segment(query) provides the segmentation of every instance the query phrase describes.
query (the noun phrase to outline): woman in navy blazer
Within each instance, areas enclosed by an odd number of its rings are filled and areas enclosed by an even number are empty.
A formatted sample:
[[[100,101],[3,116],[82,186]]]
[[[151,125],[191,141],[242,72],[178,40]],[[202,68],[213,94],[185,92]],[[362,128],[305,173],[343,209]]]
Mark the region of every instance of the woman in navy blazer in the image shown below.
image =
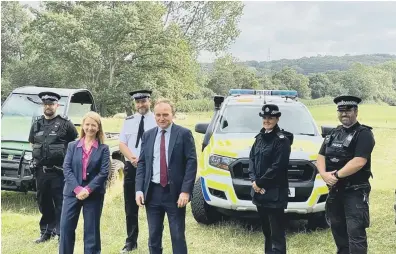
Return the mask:
[[[74,250],[75,238],[75,230],[77,226],[81,208],[83,208],[84,226],[84,254],[99,254],[101,251],[100,228],[100,218],[101,216],[110,162],[110,154],[108,145],[104,145],[104,134],[99,114],[92,112],[88,112],[84,117],[82,123],[80,138],[79,140],[69,143],[63,166],[64,170],[65,184],[63,192],[63,206],[61,215],[60,230],[60,237],[59,254],[72,254]]]

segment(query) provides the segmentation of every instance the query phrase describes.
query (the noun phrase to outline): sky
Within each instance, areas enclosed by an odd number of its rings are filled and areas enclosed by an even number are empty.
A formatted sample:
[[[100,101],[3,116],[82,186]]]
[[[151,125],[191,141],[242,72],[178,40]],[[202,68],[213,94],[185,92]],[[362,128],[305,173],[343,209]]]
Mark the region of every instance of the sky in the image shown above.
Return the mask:
[[[242,61],[252,60],[261,61],[284,59],[292,59],[321,55],[334,55],[338,56],[348,54],[354,55],[359,54],[385,53],[396,54],[396,2],[271,2],[250,2],[245,2],[244,13],[240,20],[239,26],[241,33],[229,50],[232,55]],[[213,62],[214,55],[201,51],[200,62]]]
[[[318,2],[310,1],[300,2],[250,1],[244,1],[245,6],[243,15],[238,26],[241,31],[239,36],[227,51],[242,62],[252,60],[261,61],[285,59],[293,59],[321,55],[332,55],[339,56],[347,54],[351,55],[381,53],[396,54],[396,1],[388,2],[369,1],[361,2],[352,1]],[[213,54],[203,51],[198,58],[199,62],[211,62],[217,57]],[[36,7],[40,4],[36,1],[20,1]]]

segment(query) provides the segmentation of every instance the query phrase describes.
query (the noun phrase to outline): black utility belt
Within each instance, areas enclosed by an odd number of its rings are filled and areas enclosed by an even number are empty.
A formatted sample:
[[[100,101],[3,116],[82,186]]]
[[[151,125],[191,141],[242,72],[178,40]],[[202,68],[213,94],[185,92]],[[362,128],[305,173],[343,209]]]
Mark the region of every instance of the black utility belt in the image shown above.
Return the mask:
[[[63,168],[59,166],[41,166],[39,167],[44,173],[57,172],[63,172]]]

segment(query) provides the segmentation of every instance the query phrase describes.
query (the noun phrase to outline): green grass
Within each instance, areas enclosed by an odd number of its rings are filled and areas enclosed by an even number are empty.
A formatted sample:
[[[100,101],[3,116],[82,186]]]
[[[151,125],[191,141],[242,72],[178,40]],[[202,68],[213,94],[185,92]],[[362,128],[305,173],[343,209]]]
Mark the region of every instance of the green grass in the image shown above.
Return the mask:
[[[396,226],[394,222],[395,215],[393,210],[396,167],[396,157],[392,153],[396,139],[396,107],[361,105],[359,119],[362,123],[375,127],[373,131],[376,139],[376,146],[373,153],[373,169],[372,192],[370,199],[371,226],[368,230],[369,246],[369,253],[393,253],[396,248]],[[189,253],[212,253],[216,254],[225,253],[263,253],[263,237],[257,222],[248,223],[238,220],[232,220],[210,226],[204,226],[197,223],[192,217],[190,205],[187,206],[186,235]],[[27,194],[2,191],[1,203],[2,219],[1,243],[2,253],[49,253],[57,253],[57,240],[38,245],[31,243],[38,235],[38,224],[40,216],[37,207],[34,193]],[[125,239],[125,222],[122,184],[119,180],[106,194],[101,226],[102,238],[102,253],[119,253]],[[305,231],[304,221],[293,221],[288,228],[287,235],[288,253],[335,253],[335,246],[329,229],[310,232]],[[335,106],[313,106],[309,107],[318,125],[337,125]],[[181,115],[176,122],[193,130],[196,122],[210,121],[211,113],[195,113],[197,114]],[[138,253],[148,253],[147,245],[148,233],[145,210],[141,208],[139,216],[140,221],[139,248]],[[81,214],[77,231],[75,253],[83,253],[83,219]],[[124,119],[105,119],[104,124],[106,131],[119,131]],[[170,234],[166,219],[163,241],[164,253],[171,253]],[[203,135],[193,132],[198,149],[202,140]]]

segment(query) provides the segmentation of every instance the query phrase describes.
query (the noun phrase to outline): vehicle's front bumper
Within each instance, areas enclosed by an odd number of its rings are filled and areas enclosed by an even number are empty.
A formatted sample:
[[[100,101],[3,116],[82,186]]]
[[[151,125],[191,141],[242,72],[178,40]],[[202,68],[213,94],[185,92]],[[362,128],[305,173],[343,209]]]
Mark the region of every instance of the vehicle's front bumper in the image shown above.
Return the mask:
[[[220,208],[238,211],[257,211],[256,207],[251,200],[244,200],[238,199],[237,194],[236,194],[231,176],[229,172],[224,170],[219,170],[212,168],[212,169],[204,171],[205,173],[201,175],[201,179],[200,179],[205,200],[209,205]],[[321,212],[325,210],[325,200],[328,193],[328,189],[325,183],[320,176],[317,176],[313,184],[313,188],[307,200],[302,202],[289,202],[285,213],[310,214],[309,213]],[[246,181],[245,180],[246,184],[251,184]],[[289,187],[293,187],[292,183]]]

